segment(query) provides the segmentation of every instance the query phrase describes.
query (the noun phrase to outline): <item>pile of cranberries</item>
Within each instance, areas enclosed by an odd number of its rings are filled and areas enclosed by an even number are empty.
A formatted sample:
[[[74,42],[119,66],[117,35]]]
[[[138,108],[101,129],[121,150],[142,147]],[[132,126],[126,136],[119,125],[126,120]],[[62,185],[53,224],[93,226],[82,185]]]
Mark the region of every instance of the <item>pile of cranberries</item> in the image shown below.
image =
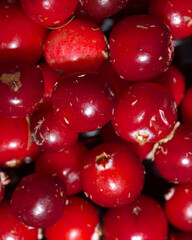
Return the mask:
[[[192,67],[192,0],[33,0],[0,0],[0,240],[192,240]]]

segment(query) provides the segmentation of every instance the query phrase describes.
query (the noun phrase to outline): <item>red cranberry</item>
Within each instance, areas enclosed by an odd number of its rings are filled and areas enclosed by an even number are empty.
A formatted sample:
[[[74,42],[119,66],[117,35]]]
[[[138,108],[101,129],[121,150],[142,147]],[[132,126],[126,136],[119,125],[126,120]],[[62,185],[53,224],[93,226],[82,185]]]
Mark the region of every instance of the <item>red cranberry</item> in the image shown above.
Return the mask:
[[[115,110],[114,116],[112,122],[117,134],[128,141],[140,143],[138,144],[143,145],[148,142],[155,142],[160,140],[168,135],[172,131],[177,119],[177,111],[176,104],[172,95],[165,87],[157,83],[149,82],[144,82],[140,83],[136,83],[125,89],[119,97],[117,106]]]
[[[31,118],[31,129],[33,138],[37,145],[42,149],[46,151],[53,152],[61,151],[65,150],[71,146],[76,142],[78,138],[78,134],[67,127],[67,124],[64,124],[55,114],[52,109],[46,109],[43,111],[39,111],[34,114]]]
[[[88,197],[94,202],[99,205],[103,207],[119,207],[127,204],[134,200],[141,192],[144,182],[144,169],[139,159],[135,153],[125,145],[116,143],[105,143],[100,145],[99,145],[92,149],[83,160],[82,163],[80,173],[80,178],[82,185],[83,190]]]
[[[181,125],[175,132],[175,133],[172,139],[167,142],[159,144],[159,145],[155,153],[155,164],[156,168],[161,175],[166,179],[169,181],[177,183],[186,183],[191,182],[192,184],[192,126],[188,125]]]
[[[78,142],[68,149],[62,152],[50,153],[46,152],[42,152],[37,158],[35,164],[35,171],[39,173],[46,173],[52,175],[56,175],[60,177],[65,183],[67,190],[67,194],[69,195],[73,195],[80,192],[82,189],[80,182],[79,176],[80,170],[80,164],[83,158],[87,152],[87,149],[82,143]]]
[[[66,196],[66,191],[65,186],[62,180],[56,176],[52,176],[41,174],[36,173],[32,173],[32,174],[25,176],[16,187],[11,198],[11,207],[15,216],[16,216],[18,220],[29,226],[37,228],[45,228],[55,224],[62,215],[64,211]]]
[[[177,232],[179,233],[174,233],[170,234],[169,239],[170,240],[191,240],[192,238],[192,233],[182,232]]]
[[[72,15],[77,5],[78,1],[79,0],[62,1],[64,0],[40,0],[36,1],[26,0],[21,0],[21,5],[26,15],[31,19],[37,23],[46,27],[47,26],[55,26],[60,25]]]
[[[64,213],[60,220],[54,225],[46,229],[45,230],[46,239],[49,240],[61,239],[64,240],[95,240],[100,239],[101,232],[99,226],[99,216],[97,211],[94,206],[91,203],[84,199],[79,197],[72,197],[67,199]]]
[[[30,114],[35,111],[43,97],[44,87],[43,77],[40,69],[34,65],[26,63],[7,63],[5,64],[1,64],[0,69],[0,89],[1,93],[0,98],[0,114],[11,117],[24,117]]]
[[[192,87],[189,87],[186,92],[184,96],[183,100],[181,104],[181,114],[182,122],[189,124],[192,124]]]
[[[44,27],[40,26],[32,21],[24,14],[18,0],[1,0],[0,3],[0,62],[21,61],[32,63],[36,63],[43,55],[43,45],[48,34],[48,30]]]
[[[166,240],[167,238],[168,226],[166,217],[164,212],[159,203],[154,200],[153,199],[143,195],[139,197],[133,202],[123,207],[119,208],[109,209],[104,218],[104,223],[103,225],[105,240],[138,240],[154,239],[155,240]]]
[[[185,80],[184,74],[177,68],[175,66],[171,65],[167,71],[160,76],[152,80],[158,83],[162,84],[169,89],[173,96],[174,96],[177,106],[180,104],[184,96],[185,90],[186,85]]]
[[[168,219],[171,224],[175,227],[182,231],[191,232],[192,232],[192,185],[191,183],[189,184],[183,184],[175,186],[171,188],[169,193],[165,196],[166,201],[165,204],[165,211]]]
[[[102,18],[103,19],[112,15],[118,12],[124,8],[126,8],[125,7],[129,1],[130,0],[80,0],[80,2],[84,9],[91,15],[98,18]]]
[[[68,127],[72,129],[77,132],[86,132],[95,130],[101,127],[111,120],[115,105],[116,102],[115,93],[111,86],[105,79],[102,75],[98,74],[90,73],[85,74],[78,74],[64,75],[57,85],[52,95],[52,99],[53,107],[57,115],[64,120]]]
[[[176,0],[152,0],[154,1],[150,1],[149,8],[149,13],[155,17],[166,23],[169,27],[171,31],[171,33],[174,39],[178,39],[187,37],[191,35],[192,33],[192,23],[191,25],[192,17],[192,1],[190,0],[182,0],[184,1]]]
[[[151,16],[147,15],[134,15],[123,19],[113,28],[111,32],[109,41],[110,45],[110,54],[112,63],[117,73],[127,80],[132,81],[136,81],[147,80],[151,79],[160,75],[167,70],[171,62],[173,55],[173,43],[168,27],[164,23],[157,19]]]
[[[27,226],[17,220],[13,214],[10,206],[9,201],[4,201],[0,203],[0,212],[1,216],[0,221],[0,239],[5,240],[20,240],[24,239],[29,240],[37,240],[38,230]]]
[[[0,164],[1,166],[14,167],[21,164],[23,162],[23,158],[27,157],[28,155],[28,150],[30,149],[31,141],[31,134],[29,128],[29,123],[27,119],[21,118],[16,119],[8,118],[1,116],[0,117]]]
[[[94,23],[88,21],[77,19],[75,19],[69,23],[61,28],[52,31],[49,35],[45,43],[44,55],[47,62],[53,69],[59,70],[65,73],[80,71],[96,71],[107,56],[107,52],[106,41],[105,37],[103,33]]]

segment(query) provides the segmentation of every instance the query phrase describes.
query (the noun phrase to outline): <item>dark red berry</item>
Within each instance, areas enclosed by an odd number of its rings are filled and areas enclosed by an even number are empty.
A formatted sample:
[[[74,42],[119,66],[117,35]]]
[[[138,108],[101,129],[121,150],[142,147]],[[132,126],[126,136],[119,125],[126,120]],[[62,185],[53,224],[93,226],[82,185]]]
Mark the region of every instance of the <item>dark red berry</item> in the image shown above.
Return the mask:
[[[44,85],[43,76],[39,68],[32,64],[26,63],[7,63],[5,64],[1,64],[0,69],[0,114],[5,116],[12,117],[24,117],[29,114],[33,113],[40,103],[43,97],[44,89]]]
[[[191,35],[192,33],[192,22],[191,24],[192,18],[192,1],[190,0],[182,0],[184,1],[176,0],[152,0],[154,1],[150,1],[149,8],[149,13],[160,20],[166,23],[169,27],[172,35],[174,39],[178,39],[187,37]]]
[[[167,240],[168,227],[167,220],[164,212],[161,206],[153,199],[146,196],[142,195],[133,202],[125,206],[120,208],[110,209],[108,211],[104,217],[104,222],[103,227],[105,240],[145,240],[149,239],[158,240]]]
[[[52,109],[48,108],[49,109],[44,109],[44,111],[42,111],[42,109],[34,114],[31,118],[31,130],[33,139],[35,142],[42,150],[50,152],[54,152],[61,151],[65,150],[74,144],[78,139],[78,134],[72,130],[68,128],[67,124],[56,116]]]
[[[50,226],[56,223],[62,215],[64,211],[65,206],[66,194],[66,189],[64,183],[61,179],[56,176],[51,176],[42,174],[35,173],[31,173],[33,174],[28,175],[23,178],[16,187],[11,198],[11,207],[14,214],[17,218],[19,220],[25,224],[32,227],[39,228],[45,228]]]
[[[36,63],[43,55],[43,47],[44,43],[49,31],[45,28],[35,23],[26,16],[23,11],[18,0],[1,0],[0,3],[0,62],[21,61],[32,63]]]
[[[77,5],[78,1],[79,0],[72,0],[68,1],[64,0],[40,0],[36,1],[26,0],[21,0],[21,5],[26,15],[31,19],[37,23],[46,27],[46,26],[50,27],[51,26],[56,26],[60,25],[68,19],[73,13]]]
[[[170,240],[191,240],[192,238],[192,233],[182,232],[177,232],[179,233],[174,233],[170,234],[169,239]]]
[[[141,192],[143,187],[144,181],[144,169],[139,159],[135,153],[127,146],[119,143],[105,143],[100,145],[99,145],[92,149],[83,160],[81,165],[80,178],[82,185],[83,190],[88,197],[94,202],[99,205],[103,207],[118,207],[123,206],[133,201]]]
[[[123,91],[119,97],[117,107],[116,107],[112,121],[115,131],[116,129],[117,134],[128,141],[140,143],[138,144],[143,145],[148,142],[155,142],[160,140],[168,135],[173,129],[176,123],[177,119],[177,109],[176,104],[172,95],[165,87],[157,83],[149,82],[143,82],[141,83],[136,83],[127,88]]]
[[[192,126],[183,124],[176,130],[172,139],[167,142],[163,143],[160,143],[155,153],[154,160],[154,161],[156,168],[163,178],[167,179],[169,181],[177,183],[192,183]]]
[[[177,185],[171,188],[168,194],[165,195],[166,202],[165,203],[165,211],[168,219],[171,224],[178,229],[182,231],[191,232],[192,232],[192,185],[191,183],[189,184],[185,184]]]
[[[111,120],[114,109],[116,102],[115,92],[108,81],[107,82],[102,75],[93,73],[80,74],[76,73],[78,74],[64,75],[56,86],[52,95],[52,99],[53,107],[55,111],[59,118],[63,119],[67,126],[77,132],[86,132],[95,130],[100,128],[104,125]]]
[[[192,87],[189,87],[186,92],[184,96],[183,100],[181,104],[181,114],[182,122],[189,124],[192,124]]]
[[[80,0],[80,2],[84,9],[91,15],[98,18],[102,18],[103,19],[112,15],[122,10],[126,6],[129,1],[130,0]]]
[[[29,151],[31,144],[31,134],[28,120],[24,118],[8,118],[0,116],[0,165],[2,166],[11,167],[15,167],[22,164],[24,158],[29,156]]]
[[[164,23],[157,19],[151,16],[147,15],[133,15],[125,18],[115,25],[111,32],[109,41],[110,47],[110,53],[111,59],[113,66],[119,75],[127,80],[132,81],[136,81],[147,80],[151,79],[160,75],[167,70],[172,60],[173,56],[173,42],[168,27]]]
[[[88,201],[82,198],[78,197],[72,197],[67,199],[66,204],[65,211],[60,220],[54,225],[46,229],[45,230],[46,239],[49,240],[61,239],[64,240],[96,240],[100,239],[101,233],[98,213],[94,206]]]

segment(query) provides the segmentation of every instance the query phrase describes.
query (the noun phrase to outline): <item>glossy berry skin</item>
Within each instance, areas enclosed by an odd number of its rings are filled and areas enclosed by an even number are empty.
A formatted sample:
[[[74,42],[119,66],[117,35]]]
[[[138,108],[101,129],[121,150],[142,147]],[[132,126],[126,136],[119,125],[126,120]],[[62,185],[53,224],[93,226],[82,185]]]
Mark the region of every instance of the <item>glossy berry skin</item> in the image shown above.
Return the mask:
[[[52,68],[60,71],[66,73],[81,71],[91,71],[95,72],[99,67],[103,61],[107,56],[107,50],[105,37],[103,33],[96,24],[88,21],[78,19],[74,19],[66,25],[61,28],[52,31],[47,38],[45,43],[44,54],[46,61]]]
[[[64,213],[59,221],[54,225],[50,227],[45,229],[45,233],[46,237],[47,240],[56,240],[54,239],[61,240],[95,240],[100,239],[101,232],[99,226],[99,217],[98,213],[93,204],[88,201],[85,199],[78,197],[71,197],[67,199]]]
[[[77,5],[78,1],[79,0],[73,0],[69,1],[65,0],[40,0],[36,1],[26,0],[21,0],[21,5],[26,15],[31,19],[37,23],[45,27],[55,26],[60,25],[68,19],[73,13]]]
[[[192,126],[190,125],[182,124],[184,125],[180,125],[178,129],[176,130],[172,139],[166,143],[161,143],[155,152],[154,161],[156,168],[163,178],[164,178],[171,182],[180,183],[192,183]]]
[[[164,138],[172,131],[177,119],[177,111],[176,104],[173,97],[169,91],[163,86],[157,83],[149,82],[144,82],[140,83],[136,83],[125,89],[119,97],[118,102],[112,121],[114,128],[118,135],[119,135],[127,141],[136,142],[142,145],[149,142],[156,142]]]
[[[172,38],[170,32],[168,28],[164,23],[150,15],[140,15],[135,15],[127,17],[122,20],[115,25],[112,30],[110,36],[109,40],[110,50],[110,55],[113,66],[119,75],[127,80],[132,81],[137,81],[148,80],[156,77],[160,75],[167,70],[172,60],[174,51]]]
[[[65,206],[66,194],[66,190],[64,182],[56,176],[45,175],[43,174],[33,173],[28,175],[21,179],[20,183],[16,187],[12,195],[11,200],[11,207],[14,214],[18,220],[29,226],[37,228],[45,228],[50,226],[56,223],[62,215],[64,211]]]
[[[61,151],[65,150],[74,144],[78,139],[78,133],[77,133],[70,129],[68,127],[62,120],[58,118],[52,109],[48,108],[43,111],[42,110],[42,109],[34,114],[31,118],[31,130],[33,139],[35,142],[42,150],[50,152],[54,152]]]
[[[167,238],[168,226],[166,217],[164,212],[161,206],[153,199],[147,196],[141,195],[133,202],[121,208],[109,209],[104,217],[104,221],[103,225],[104,233],[105,240],[134,240],[132,239],[147,240],[149,239],[154,240],[166,240]]]
[[[30,149],[31,141],[31,134],[29,128],[29,122],[24,118],[15,119],[3,117],[4,116],[0,116],[0,165],[3,166],[9,166],[11,167],[16,166],[21,164],[23,158],[28,156],[28,150]]]
[[[177,232],[179,233],[174,233],[170,234],[169,239],[170,240],[191,240],[192,238],[192,233],[182,232]]]
[[[182,102],[181,105],[181,118],[183,123],[192,124],[192,87],[190,87],[187,89]]]
[[[29,227],[20,222],[13,214],[10,206],[9,201],[6,200],[0,203],[0,211],[1,215],[0,222],[1,227],[0,230],[0,239],[5,240],[10,240],[8,239],[15,240],[35,240],[37,239],[38,231],[37,229]]]
[[[192,203],[192,185],[191,183],[189,184],[183,184],[177,185],[170,189],[170,191],[165,197],[166,200],[165,205],[165,212],[169,222],[175,227],[181,231],[192,232],[192,217],[191,213]]]
[[[80,0],[80,2],[84,9],[91,15],[98,18],[102,18],[103,19],[112,15],[122,10],[126,6],[129,1],[130,0],[87,0]]]
[[[166,0],[152,0],[154,1],[150,1],[149,8],[149,14],[153,15],[154,16],[160,20],[164,22],[169,26],[173,39],[179,39],[187,37],[191,35],[192,33],[192,26],[191,22],[192,16],[192,4],[191,0],[185,0],[181,2],[180,0],[170,0],[172,1]]]
[[[80,166],[82,159],[87,153],[87,148],[80,142],[75,143],[73,146],[66,150],[61,152],[51,153],[45,151],[40,154],[36,159],[35,164],[35,171],[39,173],[46,173],[52,175],[56,175],[60,177],[65,183],[67,191],[67,195],[73,195],[78,193],[83,190],[82,189],[82,188],[79,177],[80,171]]]
[[[112,143],[105,143],[97,146],[91,150],[83,160],[82,163],[80,173],[80,178],[82,185],[83,190],[88,197],[94,202],[99,205],[103,207],[118,207],[123,206],[129,203],[138,197],[143,187],[144,181],[144,169],[139,159],[135,153],[129,148],[125,145],[111,142]]]
[[[185,77],[183,73],[177,68],[175,66],[171,65],[167,71],[158,77],[152,80],[163,85],[168,88],[168,89],[172,94],[178,107],[180,104],[183,99],[185,92],[186,85],[185,81]]]
[[[116,99],[115,92],[108,81],[100,74],[89,73],[81,74],[76,73],[64,76],[62,78],[56,86],[52,95],[52,102],[54,110],[60,119],[61,118],[67,125],[67,126],[77,132],[86,132],[95,130],[100,128],[104,125],[111,120],[112,116],[116,103]]]
[[[26,63],[9,63],[1,64],[0,69],[0,93],[1,91],[0,100],[0,114],[10,117],[17,117],[21,118],[33,113],[40,103],[43,97],[44,90],[44,86],[43,77],[41,72],[39,68],[32,64]]]
[[[26,16],[23,11],[20,5],[19,1],[15,0],[10,1],[8,0],[2,0],[0,3],[0,62],[21,61],[32,63],[36,63],[43,55],[43,45],[47,36],[49,31],[45,28],[35,23]]]

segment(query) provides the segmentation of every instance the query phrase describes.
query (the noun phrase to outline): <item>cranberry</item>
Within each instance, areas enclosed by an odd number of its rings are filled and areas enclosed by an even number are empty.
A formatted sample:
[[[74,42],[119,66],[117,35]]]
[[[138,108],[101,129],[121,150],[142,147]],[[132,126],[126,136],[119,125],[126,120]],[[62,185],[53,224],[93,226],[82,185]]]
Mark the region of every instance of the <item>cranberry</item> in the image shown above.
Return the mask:
[[[80,2],[85,10],[91,15],[95,17],[103,19],[112,15],[118,12],[124,8],[125,8],[129,0],[80,0]]]
[[[82,74],[78,74],[64,75],[63,77],[56,86],[56,87],[52,95],[52,99],[53,107],[57,115],[64,120],[68,127],[72,129],[77,132],[86,132],[95,130],[102,127],[106,123],[111,120],[114,109],[116,102],[115,93],[113,89],[109,83],[105,79],[102,75],[92,73]]]
[[[177,183],[185,183],[192,182],[192,126],[188,125],[181,125],[175,132],[175,133],[172,139],[167,142],[159,144],[159,145],[155,153],[155,164],[156,168],[163,178],[167,179],[169,181]]]
[[[15,216],[17,217],[17,219],[29,226],[37,228],[43,228],[48,227],[56,223],[62,215],[64,211],[66,196],[66,191],[65,186],[62,180],[56,176],[52,176],[41,174],[36,173],[32,173],[32,174],[25,176],[19,183],[16,187],[11,198],[11,207]]]
[[[184,96],[183,100],[181,104],[181,114],[182,122],[189,124],[192,124],[192,87],[189,87],[186,92]]]
[[[175,227],[182,231],[191,232],[192,232],[192,216],[191,212],[192,206],[192,185],[191,183],[189,184],[183,184],[172,187],[169,192],[165,197],[166,200],[165,205],[165,211],[168,219],[171,224]]]
[[[45,43],[44,55],[47,62],[53,69],[59,70],[65,73],[80,71],[96,71],[107,56],[107,52],[106,41],[105,37],[102,31],[98,28],[96,24],[88,21],[78,19],[74,19],[66,25],[61,28],[52,31],[49,35]]]
[[[40,69],[34,65],[27,63],[7,63],[5,64],[1,64],[0,69],[0,89],[1,93],[0,98],[0,114],[11,117],[24,117],[29,114],[35,111],[43,97],[44,86],[43,77]]]
[[[36,63],[43,55],[43,45],[48,34],[48,30],[41,26],[35,23],[31,20],[24,14],[18,0],[1,0],[0,3],[0,62],[21,61],[32,63]]]
[[[138,144],[143,145],[148,142],[155,142],[160,140],[168,135],[172,131],[177,119],[177,111],[176,104],[172,95],[165,87],[157,83],[149,82],[144,82],[140,83],[136,83],[125,89],[119,97],[119,99],[112,121],[115,130],[120,136],[128,141],[140,143]]]
[[[110,47],[110,54],[112,63],[117,73],[127,80],[132,81],[136,81],[147,80],[151,79],[160,75],[167,70],[172,60],[173,54],[173,43],[168,27],[164,23],[157,19],[151,16],[147,15],[133,15],[125,18],[115,25],[111,32],[109,41]]]
[[[46,27],[60,25],[72,15],[77,5],[78,1],[79,0],[62,1],[64,0],[40,0],[36,1],[26,0],[21,0],[21,5],[26,15],[31,19],[37,23]]]
[[[170,234],[169,239],[170,240],[191,240],[192,238],[192,233],[182,232],[177,232],[179,233],[174,233]]]
[[[22,159],[28,156],[28,150],[30,149],[31,141],[31,134],[29,128],[29,121],[23,118],[14,119],[1,116],[0,117],[0,165],[9,167],[7,166],[13,167],[19,165],[23,162]]]
[[[191,35],[192,33],[192,23],[191,25],[192,17],[192,1],[190,0],[183,0],[182,2],[179,0],[152,0],[154,1],[150,1],[149,8],[149,13],[164,22],[169,26],[171,33],[174,39],[177,39],[184,38]]]
[[[82,163],[80,173],[80,178],[82,185],[83,190],[88,197],[94,202],[99,205],[103,207],[119,207],[127,204],[134,200],[141,192],[144,182],[144,169],[139,159],[135,153],[127,146],[122,144],[114,143],[106,143],[99,145],[92,149],[83,160]]]
[[[147,196],[142,195],[133,202],[123,207],[119,208],[109,209],[104,218],[104,223],[103,225],[105,240],[137,240],[135,239],[142,240],[152,239],[157,240],[166,240],[167,238],[168,226],[166,217],[164,212],[162,208],[158,202]]]
[[[80,170],[80,166],[82,159],[85,155],[87,152],[87,148],[80,142],[78,142],[65,151],[53,153],[43,152],[37,157],[35,164],[35,171],[39,173],[45,173],[59,176],[65,183],[67,190],[67,194],[69,195],[73,195],[79,193],[82,189],[80,182],[79,176]]]
[[[37,145],[42,149],[46,151],[53,152],[61,151],[65,150],[71,146],[76,142],[78,138],[78,134],[67,127],[67,124],[65,124],[59,119],[57,117],[53,111],[52,109],[46,109],[43,111],[39,111],[31,117],[31,129],[33,138]]]
[[[78,197],[72,197],[67,199],[64,213],[60,220],[54,225],[46,229],[45,230],[46,239],[49,240],[61,239],[64,240],[95,240],[100,239],[101,232],[99,226],[99,216],[97,211],[94,206],[88,201],[82,198]]]
[[[185,80],[184,74],[177,68],[175,66],[171,65],[167,71],[160,76],[152,80],[158,83],[162,84],[168,88],[174,97],[177,105],[178,106],[181,102],[184,96],[185,90],[186,85]]]
[[[0,215],[1,213],[0,224],[1,228],[0,229],[0,239],[5,240],[25,240],[23,239],[30,240],[37,240],[38,230],[27,226],[20,222],[13,214],[8,200],[7,202],[7,200],[0,203]]]

